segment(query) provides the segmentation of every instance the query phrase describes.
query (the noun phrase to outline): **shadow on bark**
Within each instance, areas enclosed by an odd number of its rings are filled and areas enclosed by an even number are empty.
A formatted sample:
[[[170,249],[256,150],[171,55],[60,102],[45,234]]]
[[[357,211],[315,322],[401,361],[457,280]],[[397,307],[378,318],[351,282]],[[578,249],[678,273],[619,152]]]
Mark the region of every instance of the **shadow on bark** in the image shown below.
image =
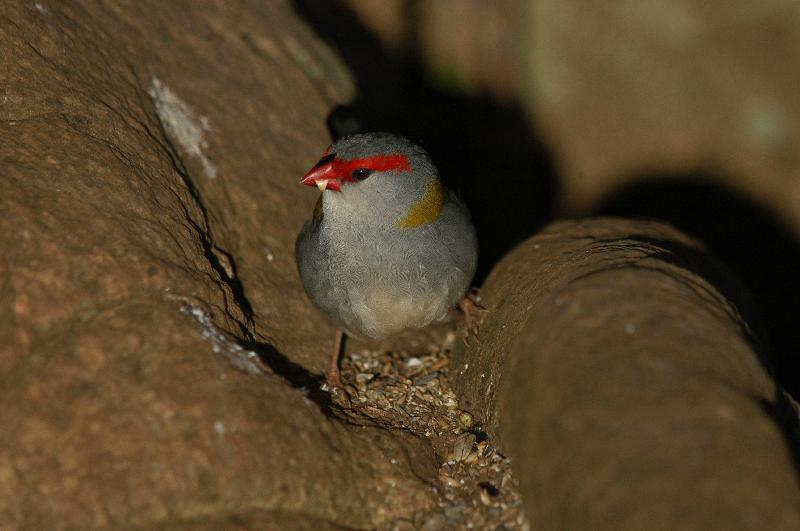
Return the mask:
[[[612,194],[598,210],[597,214],[660,219],[705,242],[713,253],[722,258],[741,280],[753,296],[755,308],[745,316],[765,342],[758,351],[763,358],[768,358],[779,380],[796,399],[800,393],[800,311],[800,243],[775,215],[746,198],[713,183],[709,175],[697,173],[678,175],[643,175],[636,183]]]

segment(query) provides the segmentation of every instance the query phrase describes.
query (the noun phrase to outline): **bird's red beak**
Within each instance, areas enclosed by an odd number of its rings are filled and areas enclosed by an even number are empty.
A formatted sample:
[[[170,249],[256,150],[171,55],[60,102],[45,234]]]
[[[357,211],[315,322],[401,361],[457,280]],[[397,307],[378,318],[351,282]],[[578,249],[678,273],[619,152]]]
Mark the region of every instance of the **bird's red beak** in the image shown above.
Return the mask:
[[[328,189],[336,191],[341,191],[341,183],[337,161],[334,154],[326,154],[315,166],[308,171],[306,175],[302,178],[301,183],[308,186],[315,186],[322,191]]]

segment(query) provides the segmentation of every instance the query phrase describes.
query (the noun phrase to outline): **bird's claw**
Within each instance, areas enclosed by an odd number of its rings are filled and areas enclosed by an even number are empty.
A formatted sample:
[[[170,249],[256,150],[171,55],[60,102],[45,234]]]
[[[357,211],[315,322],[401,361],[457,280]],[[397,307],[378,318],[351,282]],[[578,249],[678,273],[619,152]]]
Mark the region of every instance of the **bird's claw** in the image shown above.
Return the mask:
[[[340,375],[329,374],[325,384],[322,389],[328,392],[334,404],[344,409],[349,409],[351,406],[350,394],[348,387],[341,380]]]
[[[466,344],[471,336],[477,339],[479,328],[488,312],[486,308],[480,304],[480,296],[477,288],[472,288],[459,303],[459,307],[464,315],[464,326],[463,339]]]
[[[332,385],[328,384],[328,389],[332,402],[336,405],[343,409],[351,409],[351,403],[350,398],[344,386],[338,385]]]

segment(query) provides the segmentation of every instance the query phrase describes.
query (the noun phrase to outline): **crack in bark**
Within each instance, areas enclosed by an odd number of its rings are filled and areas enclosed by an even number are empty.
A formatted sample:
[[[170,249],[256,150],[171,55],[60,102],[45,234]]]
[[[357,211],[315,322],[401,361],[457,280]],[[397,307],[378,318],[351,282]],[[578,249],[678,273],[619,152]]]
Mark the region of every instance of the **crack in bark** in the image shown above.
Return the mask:
[[[322,376],[313,374],[301,365],[294,362],[270,343],[258,341],[253,332],[255,324],[255,316],[252,305],[246,295],[244,287],[237,273],[236,261],[231,253],[214,242],[209,213],[201,194],[177,148],[169,137],[160,118],[158,122],[160,135],[155,135],[146,124],[139,122],[146,134],[161,147],[167,155],[174,170],[178,174],[196,206],[200,211],[202,219],[199,223],[191,217],[188,207],[179,199],[187,222],[200,241],[204,255],[222,283],[226,285],[232,296],[233,302],[243,314],[245,321],[240,320],[227,308],[228,301],[227,292],[223,288],[223,299],[226,305],[225,312],[238,326],[242,337],[234,338],[241,347],[256,352],[260,359],[273,373],[281,378],[293,388],[304,391],[307,398],[313,402],[325,416],[341,418],[333,414],[331,396],[321,389]],[[225,264],[220,258],[220,254],[224,258]]]
[[[161,136],[155,135],[145,124],[141,124],[149,137],[156,141],[169,158],[172,167],[179,176],[201,214],[202,219],[200,224],[190,216],[187,207],[183,205],[187,221],[198,238],[205,256],[213,270],[217,273],[218,281],[222,282],[230,291],[233,301],[244,317],[244,323],[240,320],[227,309],[228,298],[223,288],[223,295],[226,305],[226,312],[238,325],[242,334],[252,337],[251,329],[254,325],[254,313],[237,273],[235,259],[228,251],[215,243],[211,226],[209,213],[203,198],[178,150],[169,137],[162,122],[158,120]],[[225,267],[217,253],[223,255],[227,261],[229,268]]]

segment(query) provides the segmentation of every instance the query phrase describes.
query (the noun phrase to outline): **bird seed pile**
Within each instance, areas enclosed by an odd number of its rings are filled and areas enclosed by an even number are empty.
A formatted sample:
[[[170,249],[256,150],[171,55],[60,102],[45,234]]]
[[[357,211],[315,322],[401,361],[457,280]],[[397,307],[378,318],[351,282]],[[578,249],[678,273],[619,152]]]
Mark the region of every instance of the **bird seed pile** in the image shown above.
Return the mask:
[[[457,338],[451,331],[442,342],[425,346],[415,354],[374,350],[355,351],[344,357],[341,364],[343,379],[350,389],[352,407],[347,414],[357,421],[358,416],[367,417],[372,422],[389,429],[403,429],[427,438],[443,461],[438,472],[438,484],[433,488],[438,500],[437,509],[416,514],[409,519],[397,520],[386,526],[386,530],[503,529],[529,530],[529,526],[524,516],[516,482],[511,475],[510,459],[500,454],[489,437],[474,420],[472,414],[461,409],[448,381],[448,369],[451,349]]]

